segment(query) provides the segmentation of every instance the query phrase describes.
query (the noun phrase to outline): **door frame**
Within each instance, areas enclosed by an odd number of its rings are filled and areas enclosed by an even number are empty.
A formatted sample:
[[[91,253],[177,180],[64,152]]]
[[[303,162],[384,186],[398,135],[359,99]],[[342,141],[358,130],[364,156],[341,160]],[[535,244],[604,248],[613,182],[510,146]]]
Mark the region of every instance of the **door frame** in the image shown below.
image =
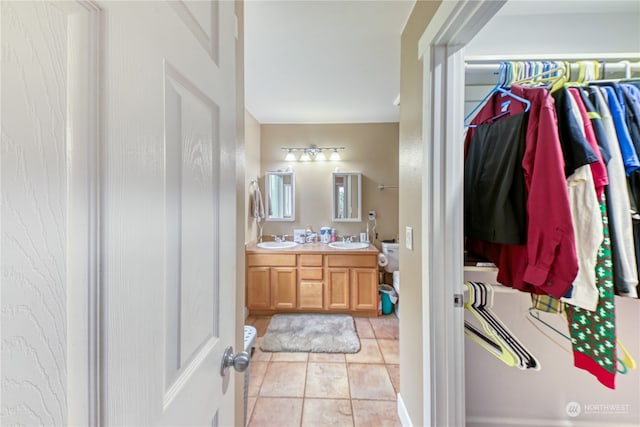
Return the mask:
[[[69,425],[99,425],[101,420],[100,397],[102,371],[100,354],[101,348],[101,329],[100,230],[101,183],[100,152],[100,113],[101,55],[102,11],[99,5],[91,0],[77,0],[73,2],[55,4],[67,14],[69,34],[67,38],[69,56],[67,60],[68,72],[75,77],[69,79],[67,91],[69,114],[67,125],[67,206],[68,254],[66,267],[68,272],[67,305],[67,421]]]
[[[465,84],[464,63],[464,48],[507,1],[505,0],[464,1],[443,1],[419,40],[418,55],[423,64],[423,148],[425,153],[422,174],[422,239],[426,243],[422,255],[422,282],[427,291],[423,293],[423,306],[429,310],[423,321],[424,421],[425,425],[465,426],[465,418],[464,313],[462,307],[453,305],[456,297],[460,302],[463,294],[463,192],[464,88]]]

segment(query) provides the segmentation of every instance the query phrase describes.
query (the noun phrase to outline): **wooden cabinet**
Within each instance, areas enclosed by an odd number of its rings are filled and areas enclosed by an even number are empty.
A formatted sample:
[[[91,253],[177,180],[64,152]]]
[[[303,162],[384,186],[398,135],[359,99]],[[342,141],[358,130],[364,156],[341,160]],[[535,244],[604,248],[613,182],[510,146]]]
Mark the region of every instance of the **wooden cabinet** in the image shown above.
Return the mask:
[[[297,301],[296,282],[296,256],[279,254],[270,255],[260,254],[251,254],[247,256],[246,293],[246,302],[248,310],[284,310],[296,308]]]
[[[339,311],[349,310],[350,307],[349,302],[349,268],[327,268],[327,279],[325,296],[326,300],[325,308],[330,311],[341,310]]]
[[[292,309],[296,308],[297,301],[296,294],[296,269],[292,267],[273,267],[271,270],[271,289],[272,293],[271,298],[271,307],[275,309]]]
[[[353,255],[327,255],[327,268],[328,274],[331,274],[331,279],[327,281],[332,283],[332,289],[327,289],[331,296],[339,300],[330,305],[327,305],[327,309],[337,309],[342,303],[346,304],[345,308],[352,311],[377,312],[377,307],[378,279],[377,256],[368,254],[366,255]],[[343,296],[347,298],[343,301]]]
[[[324,295],[323,290],[324,286],[323,275],[323,256],[320,254],[304,254],[298,256],[298,262],[299,280],[298,291],[299,299],[297,308],[301,310],[322,310],[324,307]]]
[[[278,312],[338,312],[372,316],[377,315],[378,274],[377,255],[374,251],[363,254],[327,253],[302,254],[282,253],[275,254],[255,253],[247,253],[246,296],[247,307],[252,314],[272,314]]]
[[[351,296],[351,309],[357,311],[366,311],[377,310],[378,301],[377,297],[378,293],[377,276],[377,272],[370,268],[353,268],[351,271]]]
[[[271,309],[271,304],[270,267],[248,267],[246,277],[247,286],[246,289],[246,304],[248,309]]]

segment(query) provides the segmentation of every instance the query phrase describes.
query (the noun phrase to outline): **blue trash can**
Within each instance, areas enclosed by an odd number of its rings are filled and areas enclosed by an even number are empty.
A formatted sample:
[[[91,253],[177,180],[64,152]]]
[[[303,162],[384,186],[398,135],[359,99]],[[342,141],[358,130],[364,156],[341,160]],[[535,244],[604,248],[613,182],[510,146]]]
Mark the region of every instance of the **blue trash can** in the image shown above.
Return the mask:
[[[389,285],[385,284],[379,284],[379,292],[381,296],[381,302],[382,314],[391,314],[393,310],[394,305],[397,300],[397,296],[395,291],[393,287]]]

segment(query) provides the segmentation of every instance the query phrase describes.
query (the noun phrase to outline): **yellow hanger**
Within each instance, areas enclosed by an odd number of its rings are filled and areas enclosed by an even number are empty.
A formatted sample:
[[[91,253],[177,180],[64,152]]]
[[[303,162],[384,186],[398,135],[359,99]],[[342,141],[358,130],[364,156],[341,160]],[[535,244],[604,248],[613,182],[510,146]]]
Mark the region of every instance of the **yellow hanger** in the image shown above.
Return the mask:
[[[549,90],[552,94],[563,87],[570,79],[571,74],[571,70],[570,63],[565,61],[564,63],[559,62],[557,63],[563,70],[561,74],[557,76],[552,80],[550,80],[550,85]]]
[[[595,80],[599,80],[600,78],[600,65],[598,61],[597,60],[593,60],[592,62],[594,67],[595,79]]]
[[[491,354],[504,362],[508,366],[512,367],[518,365],[515,355],[498,342],[496,342],[483,335],[465,320],[465,334]]]
[[[618,345],[624,356],[621,360],[619,357],[619,360],[627,369],[634,370],[638,367],[637,366],[636,362],[621,342],[617,339],[616,341]]]
[[[503,361],[506,365],[511,367],[519,365],[519,359],[501,338],[497,335],[495,331],[475,309],[472,305],[474,300],[475,293],[473,288],[469,283],[465,281],[465,285],[468,290],[468,297],[464,304],[464,308],[470,312],[473,316],[477,318],[487,336],[481,335],[479,331],[470,324],[465,323],[465,334],[494,356]]]

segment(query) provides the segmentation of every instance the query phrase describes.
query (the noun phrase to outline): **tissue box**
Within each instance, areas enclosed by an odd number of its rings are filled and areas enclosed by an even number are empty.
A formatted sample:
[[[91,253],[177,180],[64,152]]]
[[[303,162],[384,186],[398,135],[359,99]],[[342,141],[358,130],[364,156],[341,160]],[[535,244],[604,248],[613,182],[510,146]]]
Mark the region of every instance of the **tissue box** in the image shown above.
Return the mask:
[[[299,243],[305,243],[306,241],[306,233],[305,229],[295,229],[294,228],[293,233],[294,242]]]

